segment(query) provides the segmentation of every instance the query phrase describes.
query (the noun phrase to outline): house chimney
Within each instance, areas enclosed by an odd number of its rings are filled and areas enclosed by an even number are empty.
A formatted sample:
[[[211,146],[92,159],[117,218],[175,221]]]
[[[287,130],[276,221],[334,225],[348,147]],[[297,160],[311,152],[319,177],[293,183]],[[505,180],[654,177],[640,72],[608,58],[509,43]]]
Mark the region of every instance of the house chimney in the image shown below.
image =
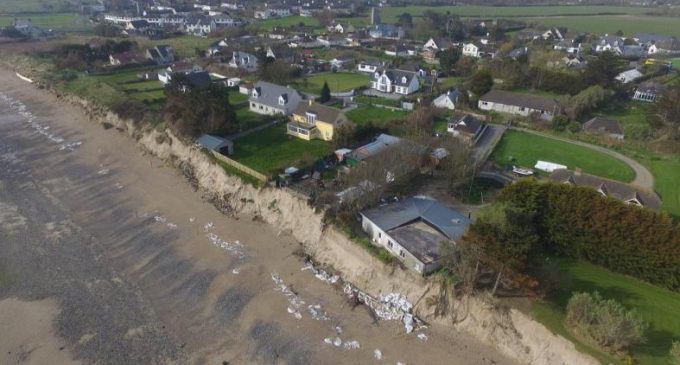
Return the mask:
[[[308,102],[309,106],[312,106],[313,102],[313,99],[310,98]]]
[[[582,169],[577,167],[577,168],[574,169],[574,175],[579,176],[582,174]]]

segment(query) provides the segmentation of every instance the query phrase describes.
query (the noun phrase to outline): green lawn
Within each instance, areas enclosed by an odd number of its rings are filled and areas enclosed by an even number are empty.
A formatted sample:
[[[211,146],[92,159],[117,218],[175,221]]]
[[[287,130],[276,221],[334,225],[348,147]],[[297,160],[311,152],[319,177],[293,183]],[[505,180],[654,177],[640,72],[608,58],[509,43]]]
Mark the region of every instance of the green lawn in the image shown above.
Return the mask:
[[[573,292],[592,292],[596,290],[606,298],[613,298],[620,302],[628,308],[635,308],[650,326],[646,335],[648,340],[646,344],[635,347],[633,353],[641,365],[668,365],[667,356],[672,339],[680,339],[680,294],[657,287],[627,276],[611,272],[600,267],[583,262],[558,261],[558,265],[561,270],[561,275],[563,288],[543,302],[536,302],[532,304],[532,310],[535,318],[553,331],[576,343],[578,349],[594,356],[606,364],[611,362],[621,364],[619,360],[614,358],[575,338],[565,328],[563,323],[565,315],[564,309]]]
[[[680,188],[678,184],[680,180],[680,159],[676,158],[658,159],[651,159],[647,161],[642,161],[650,168],[655,179],[655,189],[661,197],[663,202],[662,208],[680,219]]]
[[[488,18],[539,16],[576,15],[609,13],[614,14],[644,14],[652,9],[644,7],[606,6],[587,6],[578,5],[574,6],[440,6],[436,7],[422,6],[390,7],[380,9],[382,20],[386,22],[395,22],[400,14],[408,13],[415,17],[421,16],[427,11],[433,11],[444,14],[448,12],[453,15],[457,15],[463,17]]]
[[[302,91],[311,93],[317,95],[321,93],[324,82],[328,82],[331,92],[340,92],[353,90],[363,86],[368,86],[370,82],[371,76],[364,74],[346,72],[329,72],[306,77],[296,82],[295,87]]]
[[[249,105],[245,104],[236,108],[236,115],[239,122],[240,130],[243,131],[271,121],[273,117],[259,114],[253,112],[249,110]]]
[[[170,45],[178,56],[185,58],[195,57],[196,53],[195,49],[197,48],[204,52],[207,50],[210,45],[219,41],[221,37],[209,37],[205,38],[188,35],[182,35],[182,36],[157,40],[150,40],[140,37],[134,37],[134,40],[138,42],[141,49],[161,44],[165,44]]]
[[[587,148],[548,138],[518,131],[508,131],[503,137],[492,154],[491,159],[502,165],[515,164],[521,166],[532,167],[540,160],[566,165],[569,169],[580,168],[586,173],[627,182],[632,181],[635,175],[633,170],[625,163],[615,158]]]
[[[47,30],[51,29],[68,30],[84,30],[92,27],[92,23],[85,17],[70,13],[55,13],[53,14],[41,14],[19,15],[0,15],[0,26],[4,26],[11,25],[15,18],[24,19],[31,19],[33,25]],[[0,4],[4,3],[4,0],[2,0]]]
[[[439,86],[441,90],[444,90],[453,89],[459,86],[463,78],[461,77],[449,77],[445,78],[439,79],[437,81]]]
[[[358,126],[367,125],[370,121],[376,126],[382,126],[392,120],[405,120],[406,118],[407,112],[403,111],[398,111],[372,106],[367,106],[354,109],[346,113],[347,117]]]
[[[598,15],[596,16],[575,16],[553,17],[528,17],[520,19],[527,22],[555,26],[567,27],[570,32],[591,32],[601,34],[607,33],[612,34],[618,30],[622,30],[625,35],[632,35],[636,32],[656,33],[673,36],[680,37],[680,18],[674,17],[668,17],[636,15]]]
[[[258,21],[248,26],[251,30],[270,30],[274,27],[280,26],[287,27],[293,26],[297,26],[302,23],[305,26],[320,27],[320,23],[316,18],[312,17],[292,16],[288,16],[290,17],[267,19],[268,20]]]
[[[646,133],[650,132],[650,127],[647,121],[647,115],[654,104],[634,101],[626,101],[624,102],[616,102],[612,103],[605,108],[601,112],[603,116],[613,119],[618,120],[623,127],[626,139],[640,139],[646,137]]]
[[[238,90],[234,90],[229,92],[229,99],[231,104],[234,105],[243,103],[247,101],[248,99],[248,95],[240,93]]]
[[[310,164],[331,152],[331,147],[329,143],[319,140],[306,141],[286,134],[286,124],[282,124],[251,134],[235,141],[235,152],[232,158],[260,172],[267,174],[277,173],[286,167],[293,166],[300,168]]]

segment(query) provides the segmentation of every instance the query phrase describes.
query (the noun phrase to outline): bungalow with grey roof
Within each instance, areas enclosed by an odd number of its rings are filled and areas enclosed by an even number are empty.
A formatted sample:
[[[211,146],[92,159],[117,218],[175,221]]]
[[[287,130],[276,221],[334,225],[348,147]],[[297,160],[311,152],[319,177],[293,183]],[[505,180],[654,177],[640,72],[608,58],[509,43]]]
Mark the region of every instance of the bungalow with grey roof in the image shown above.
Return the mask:
[[[664,86],[660,83],[652,81],[647,81],[649,82],[644,82],[638,85],[632,98],[633,100],[649,102],[655,102],[661,99],[664,90]]]
[[[592,134],[603,134],[615,139],[622,140],[624,139],[624,132],[619,122],[615,120],[597,116],[584,123],[583,128],[585,132]]]
[[[558,169],[551,174],[550,180],[557,183],[563,183],[570,184],[574,186],[582,186],[592,188],[596,190],[604,196],[616,199],[628,204],[647,208],[655,211],[659,211],[661,207],[661,199],[654,193],[638,189],[628,184],[599,177],[565,169]]]
[[[470,115],[466,115],[457,120],[452,117],[447,124],[447,131],[453,134],[453,136],[458,137],[468,142],[469,144],[474,145],[481,137],[487,129],[487,124]]]
[[[440,249],[444,241],[453,241],[454,243],[462,237],[471,223],[470,217],[458,211],[448,207],[429,197],[423,196],[415,196],[402,201],[366,210],[361,212],[362,227],[376,245],[384,248],[398,259],[408,268],[422,274],[429,274],[439,268]]]
[[[480,98],[478,102],[478,108],[487,111],[493,111],[518,115],[523,116],[538,115],[541,119],[550,120],[556,115],[561,114],[561,108],[557,100],[551,98],[530,94],[500,90],[491,90]]]

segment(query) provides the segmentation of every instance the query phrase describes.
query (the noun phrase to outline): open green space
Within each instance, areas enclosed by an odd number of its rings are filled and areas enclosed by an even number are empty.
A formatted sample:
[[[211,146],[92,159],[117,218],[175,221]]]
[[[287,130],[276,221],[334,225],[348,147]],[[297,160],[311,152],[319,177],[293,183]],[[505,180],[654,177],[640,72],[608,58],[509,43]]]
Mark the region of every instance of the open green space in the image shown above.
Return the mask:
[[[620,360],[609,355],[573,336],[564,326],[565,311],[566,305],[573,292],[589,292],[598,291],[603,297],[617,300],[627,307],[636,309],[645,321],[651,325],[646,335],[647,343],[633,348],[633,354],[641,365],[669,365],[667,356],[672,340],[680,337],[680,294],[663,289],[624,275],[614,273],[603,268],[583,262],[579,262],[558,260],[556,263],[560,270],[561,288],[543,302],[534,302],[531,307],[534,317],[554,332],[561,335],[575,343],[578,349],[594,356],[605,364],[611,363],[622,364]]]
[[[644,14],[652,10],[646,7],[604,6],[566,5],[562,6],[437,6],[439,7],[421,6],[389,7],[381,9],[381,16],[384,22],[394,22],[400,14],[408,13],[414,16],[421,16],[427,11],[434,11],[443,14],[447,13],[463,17],[486,18],[518,17],[533,16],[585,15],[600,14]]]
[[[240,93],[238,90],[234,90],[229,92],[229,100],[232,105],[236,105],[238,104],[245,103],[248,99],[248,95]]]
[[[655,33],[672,36],[680,37],[680,18],[674,17],[649,16],[639,15],[598,15],[596,16],[574,16],[552,17],[526,17],[520,19],[529,23],[544,24],[544,25],[566,27],[570,33],[587,32],[602,34],[613,34],[619,30],[623,31],[625,35],[630,36],[637,32]]]
[[[625,163],[611,156],[580,146],[557,140],[520,131],[508,131],[503,137],[491,155],[491,159],[502,165],[515,165],[532,167],[540,160],[566,165],[569,169],[580,168],[586,173],[630,183],[635,177],[634,171]]]
[[[23,19],[30,19],[33,25],[47,30],[51,29],[58,30],[84,30],[92,27],[93,26],[87,17],[82,16],[70,13],[57,13],[53,14],[41,14],[13,15],[0,15],[0,26],[7,26],[12,24],[16,18]]]
[[[362,74],[346,72],[329,72],[327,73],[316,74],[299,80],[295,83],[295,87],[299,90],[317,95],[321,93],[324,82],[328,83],[331,92],[341,92],[353,90],[363,86],[368,86],[371,78],[366,74]]]
[[[207,37],[205,38],[188,35],[184,35],[178,37],[168,38],[157,40],[150,40],[140,37],[133,38],[139,43],[141,49],[161,44],[166,44],[171,46],[177,55],[183,58],[196,57],[196,48],[202,52],[205,52],[211,44],[218,42],[221,38],[219,37]]]
[[[394,120],[405,120],[406,118],[407,112],[403,111],[395,110],[373,106],[367,106],[354,109],[346,113],[347,117],[358,126],[368,125],[370,123],[376,126],[383,126],[388,122]]]
[[[462,77],[445,77],[447,78],[442,78],[437,80],[437,82],[439,86],[442,91],[450,89],[454,89],[460,85],[463,79]]]
[[[51,13],[64,12],[75,8],[73,1],[65,0],[2,0],[0,3],[0,14],[9,13],[13,14],[16,13],[41,13],[39,12]],[[78,5],[97,4],[97,0],[85,0],[83,1],[78,1]]]
[[[331,145],[325,141],[317,140],[306,141],[286,134],[286,126],[284,122],[276,126],[248,135],[235,141],[234,154],[231,158],[249,167],[265,174],[272,174],[277,173],[289,166],[303,167],[326,155],[331,152]]]
[[[655,189],[662,199],[662,209],[670,213],[680,219],[680,187],[677,185],[680,180],[680,158],[675,157],[671,158],[653,158],[642,162],[650,168],[655,179]]]
[[[243,104],[238,106],[235,111],[237,119],[239,123],[239,127],[241,131],[247,130],[263,124],[273,120],[272,116],[261,115],[253,112],[249,110],[248,104]],[[233,104],[233,100],[229,102]]]
[[[292,16],[281,18],[274,18],[256,22],[248,26],[250,29],[257,30],[270,30],[275,27],[281,26],[282,27],[286,27],[297,26],[301,24],[305,26],[317,27],[321,26],[319,22],[316,18],[312,17]]]

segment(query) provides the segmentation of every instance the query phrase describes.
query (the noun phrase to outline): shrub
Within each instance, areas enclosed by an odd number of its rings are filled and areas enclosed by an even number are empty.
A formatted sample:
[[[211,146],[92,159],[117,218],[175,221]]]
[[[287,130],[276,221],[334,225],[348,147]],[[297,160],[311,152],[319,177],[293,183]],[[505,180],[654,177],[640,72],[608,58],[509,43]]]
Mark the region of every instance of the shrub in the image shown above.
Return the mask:
[[[671,365],[680,365],[680,341],[673,341],[672,346],[669,353],[670,361]]]
[[[611,299],[605,299],[597,292],[591,293],[575,293],[567,304],[567,313],[566,322],[569,328],[586,339],[611,352],[616,353],[629,349],[631,346],[645,342],[644,334],[648,326],[634,310],[628,310],[619,303]]]

